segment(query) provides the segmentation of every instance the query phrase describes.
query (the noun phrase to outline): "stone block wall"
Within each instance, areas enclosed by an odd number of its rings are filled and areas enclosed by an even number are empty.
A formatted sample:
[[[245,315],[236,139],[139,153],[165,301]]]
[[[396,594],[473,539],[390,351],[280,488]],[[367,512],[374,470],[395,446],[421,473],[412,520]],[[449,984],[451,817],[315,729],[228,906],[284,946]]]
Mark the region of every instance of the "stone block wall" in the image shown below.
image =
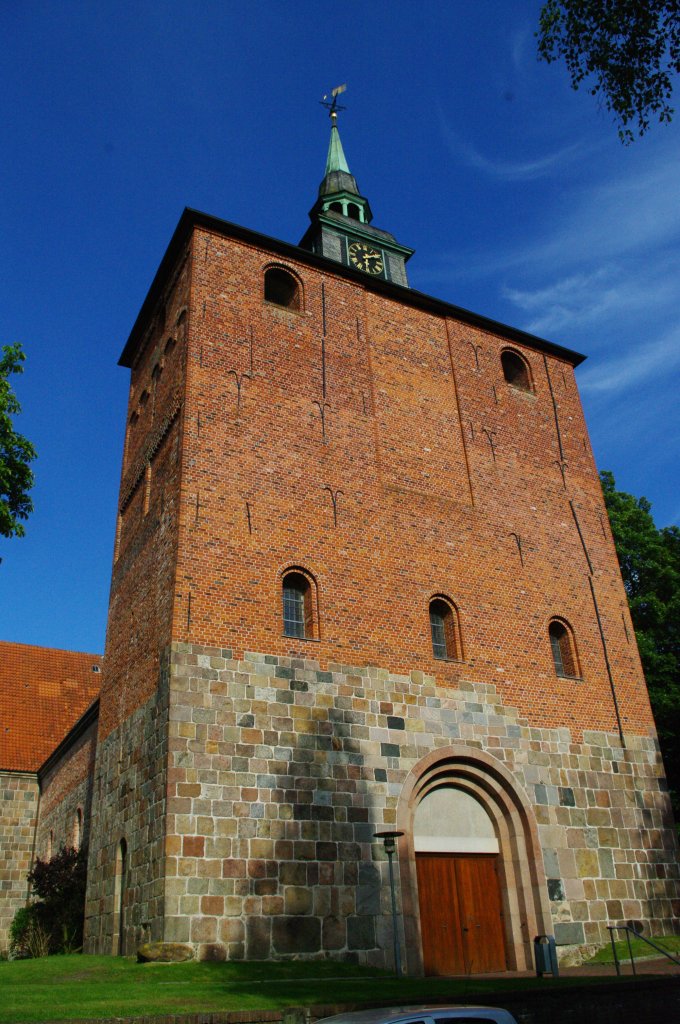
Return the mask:
[[[164,825],[167,743],[167,669],[163,661],[155,695],[98,744],[96,773],[94,781],[89,849],[84,951],[88,953],[133,953],[141,942],[162,938],[164,878]],[[122,886],[122,906],[117,904],[120,840],[126,844],[126,871]],[[122,947],[118,942],[121,928],[123,935]]]
[[[37,774],[18,772],[0,772],[0,955],[7,951],[9,939],[9,929],[15,913],[21,907],[25,905],[28,895],[27,875],[31,867],[39,802],[39,790]]]
[[[256,958],[330,955],[389,967],[391,942],[386,864],[374,832],[401,828],[400,886],[410,970],[419,968],[417,897],[410,832],[414,806],[403,798],[421,767],[441,752],[442,758],[465,755],[512,786],[538,837],[541,863],[530,865],[535,893],[524,905],[516,892],[507,892],[509,958],[518,966],[531,965],[529,942],[535,931],[552,930],[561,946],[607,941],[606,924],[635,917],[656,933],[672,930],[679,906],[677,852],[656,740],[650,737],[627,735],[625,750],[615,735],[591,732],[575,743],[568,729],[535,728],[502,700],[495,686],[460,679],[456,686],[441,686],[420,671],[400,676],[380,668],[331,665],[322,672],[317,661],[251,653],[236,661],[228,650],[175,643],[171,670],[164,938],[195,943],[203,957]],[[516,876],[507,870],[508,888],[517,887]]]

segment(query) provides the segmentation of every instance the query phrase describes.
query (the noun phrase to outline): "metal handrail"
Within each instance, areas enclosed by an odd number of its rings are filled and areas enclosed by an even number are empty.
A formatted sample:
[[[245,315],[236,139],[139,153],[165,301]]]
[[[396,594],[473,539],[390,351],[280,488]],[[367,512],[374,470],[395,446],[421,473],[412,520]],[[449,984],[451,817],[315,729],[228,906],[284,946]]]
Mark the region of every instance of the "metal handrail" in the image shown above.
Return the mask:
[[[609,930],[617,976],[621,976],[620,964],[615,943],[614,932],[625,930],[633,976],[636,975],[635,963],[630,938],[631,933],[636,938],[640,939],[676,964],[680,965],[680,960],[651,940],[627,925],[617,926],[609,926],[608,924],[607,929]]]

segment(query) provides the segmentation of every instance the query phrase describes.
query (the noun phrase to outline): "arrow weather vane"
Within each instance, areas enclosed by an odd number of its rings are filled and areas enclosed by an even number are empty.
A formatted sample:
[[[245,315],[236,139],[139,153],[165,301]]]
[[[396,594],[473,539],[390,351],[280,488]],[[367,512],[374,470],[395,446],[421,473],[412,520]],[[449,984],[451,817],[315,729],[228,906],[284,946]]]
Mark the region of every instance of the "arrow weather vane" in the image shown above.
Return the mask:
[[[330,96],[332,99],[329,102],[329,94],[324,95],[323,100],[319,102],[329,110],[329,116],[335,125],[337,121],[337,115],[338,111],[345,110],[346,107],[338,105],[338,97],[347,89],[346,83],[332,89]]]

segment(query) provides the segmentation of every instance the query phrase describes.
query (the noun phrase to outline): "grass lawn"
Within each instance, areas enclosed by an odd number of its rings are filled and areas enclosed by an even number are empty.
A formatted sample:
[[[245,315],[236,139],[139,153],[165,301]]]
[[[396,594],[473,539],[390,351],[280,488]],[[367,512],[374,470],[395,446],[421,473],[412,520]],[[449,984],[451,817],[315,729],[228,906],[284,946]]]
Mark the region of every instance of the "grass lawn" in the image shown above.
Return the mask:
[[[661,956],[659,953],[642,940],[631,937],[631,948],[635,959],[642,957]],[[652,937],[652,941],[677,957],[680,953],[680,936]],[[614,958],[611,943],[598,951],[587,963],[592,964],[614,964]],[[628,961],[630,957],[628,944],[625,938],[616,942],[617,955],[620,961]]]
[[[439,996],[455,1002],[467,1002],[473,993],[478,1002],[488,995],[540,987],[595,983],[603,979],[507,979],[456,981],[435,978],[398,980],[381,972],[333,962],[227,963],[137,964],[134,959],[75,955],[0,963],[0,1024],[106,1017],[277,1008],[353,1001],[425,1002]]]

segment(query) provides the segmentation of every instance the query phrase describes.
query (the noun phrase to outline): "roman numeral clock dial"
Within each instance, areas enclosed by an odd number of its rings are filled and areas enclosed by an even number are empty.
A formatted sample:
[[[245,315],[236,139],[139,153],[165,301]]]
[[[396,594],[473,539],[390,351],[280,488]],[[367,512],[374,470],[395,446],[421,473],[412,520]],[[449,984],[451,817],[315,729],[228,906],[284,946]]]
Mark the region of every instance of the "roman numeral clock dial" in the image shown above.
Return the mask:
[[[348,247],[349,264],[362,271],[371,275],[376,276],[383,273],[384,269],[383,257],[381,252],[364,243],[356,241],[350,243]]]

